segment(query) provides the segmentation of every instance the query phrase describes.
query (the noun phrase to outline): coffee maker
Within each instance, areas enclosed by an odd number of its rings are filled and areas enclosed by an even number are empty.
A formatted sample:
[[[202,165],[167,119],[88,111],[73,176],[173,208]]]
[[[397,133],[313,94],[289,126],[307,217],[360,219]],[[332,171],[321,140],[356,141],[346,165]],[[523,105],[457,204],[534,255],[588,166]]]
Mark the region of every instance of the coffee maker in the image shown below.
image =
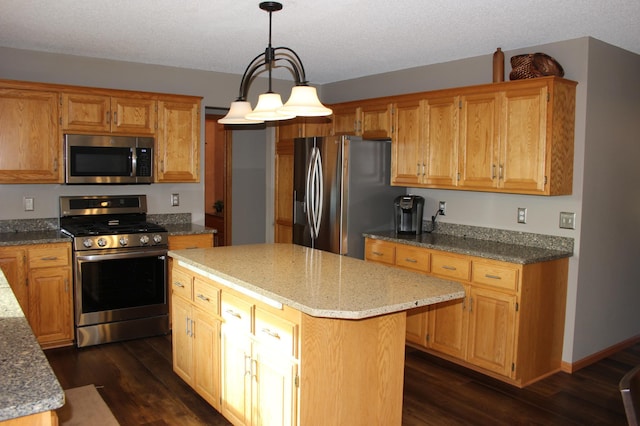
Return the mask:
[[[403,195],[395,198],[394,204],[395,210],[395,228],[397,234],[422,234],[422,228],[424,201],[424,197],[413,195]]]

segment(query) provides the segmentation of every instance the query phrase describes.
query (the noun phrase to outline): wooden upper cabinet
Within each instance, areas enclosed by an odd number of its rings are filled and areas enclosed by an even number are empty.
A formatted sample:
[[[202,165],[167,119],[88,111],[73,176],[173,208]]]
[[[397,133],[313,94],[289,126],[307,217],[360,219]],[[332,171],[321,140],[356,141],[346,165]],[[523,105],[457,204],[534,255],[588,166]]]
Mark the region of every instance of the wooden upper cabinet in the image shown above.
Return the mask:
[[[158,104],[158,130],[156,136],[156,182],[200,182],[200,98],[194,99],[159,99]]]
[[[156,100],[146,97],[114,97],[106,95],[83,93],[62,93],[62,127],[65,132],[73,131],[84,132],[104,132],[137,135],[147,135],[154,134],[156,130],[157,104]]]
[[[470,189],[489,189],[498,187],[499,178],[503,173],[504,164],[499,159],[499,145],[500,93],[491,92],[490,93],[461,96],[460,103],[459,157],[458,163],[459,173],[458,186]]]
[[[423,102],[418,99],[416,100],[399,102],[394,105],[394,126],[395,130],[392,141],[391,183],[395,185],[417,185],[421,183],[422,174],[423,130],[422,126],[424,113]]]
[[[363,103],[360,109],[361,130],[360,134],[363,139],[388,139],[392,137],[392,104],[389,100],[385,102]]]
[[[331,107],[333,111],[332,120],[332,126],[331,133],[336,136],[341,135],[361,135],[361,123],[360,119],[361,109],[351,104],[346,105],[332,105]]]
[[[63,182],[61,135],[59,129],[58,93],[53,91],[39,90],[27,90],[12,88],[3,88],[0,83],[0,183],[59,183]]]
[[[457,177],[458,119],[459,96],[446,96],[434,98],[427,98],[425,102],[423,140],[424,146],[422,158],[422,186],[445,188],[457,186]]]

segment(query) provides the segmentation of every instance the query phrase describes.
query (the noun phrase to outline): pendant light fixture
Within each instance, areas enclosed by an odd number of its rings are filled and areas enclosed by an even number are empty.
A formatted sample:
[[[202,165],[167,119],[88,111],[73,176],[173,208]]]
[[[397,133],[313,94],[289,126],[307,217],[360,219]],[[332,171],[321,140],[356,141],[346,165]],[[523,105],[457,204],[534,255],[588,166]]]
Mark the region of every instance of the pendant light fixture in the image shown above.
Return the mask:
[[[327,116],[332,114],[332,110],[324,106],[318,98],[316,88],[309,86],[303,65],[299,57],[292,49],[285,47],[271,47],[272,12],[282,10],[282,3],[268,1],[260,3],[259,7],[269,13],[269,39],[267,48],[250,62],[243,75],[240,85],[238,98],[232,102],[228,114],[217,122],[224,124],[257,124],[266,121],[284,120],[293,118],[297,116]],[[280,95],[272,91],[272,69],[277,65],[281,65],[290,70],[295,78],[295,85],[287,102],[283,105]],[[255,109],[252,110],[251,105],[247,100],[248,91],[255,74],[264,71],[264,66],[268,72],[268,91],[260,95]]]

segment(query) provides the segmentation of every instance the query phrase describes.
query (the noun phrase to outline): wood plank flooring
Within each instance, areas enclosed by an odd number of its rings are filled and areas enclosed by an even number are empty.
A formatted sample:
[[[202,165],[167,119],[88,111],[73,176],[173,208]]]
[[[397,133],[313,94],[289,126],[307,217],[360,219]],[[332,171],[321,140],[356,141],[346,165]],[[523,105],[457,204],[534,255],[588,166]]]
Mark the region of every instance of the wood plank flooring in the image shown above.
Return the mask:
[[[640,343],[573,374],[559,373],[523,389],[519,389],[407,347],[405,376],[403,426],[430,425],[627,425],[617,384],[624,373],[640,363]],[[209,425],[229,425],[226,420],[173,373],[171,363],[171,346],[170,335],[83,348],[63,348],[44,351],[63,388],[94,384],[122,426]]]

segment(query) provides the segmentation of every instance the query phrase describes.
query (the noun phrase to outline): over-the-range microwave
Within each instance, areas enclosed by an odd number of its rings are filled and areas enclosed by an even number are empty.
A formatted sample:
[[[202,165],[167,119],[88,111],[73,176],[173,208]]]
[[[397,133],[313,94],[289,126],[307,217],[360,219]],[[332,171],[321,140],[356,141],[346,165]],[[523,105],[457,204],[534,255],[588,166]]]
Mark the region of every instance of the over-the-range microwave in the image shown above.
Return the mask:
[[[154,181],[154,139],[150,137],[143,137],[66,134],[65,139],[65,183],[70,184],[148,184]]]

